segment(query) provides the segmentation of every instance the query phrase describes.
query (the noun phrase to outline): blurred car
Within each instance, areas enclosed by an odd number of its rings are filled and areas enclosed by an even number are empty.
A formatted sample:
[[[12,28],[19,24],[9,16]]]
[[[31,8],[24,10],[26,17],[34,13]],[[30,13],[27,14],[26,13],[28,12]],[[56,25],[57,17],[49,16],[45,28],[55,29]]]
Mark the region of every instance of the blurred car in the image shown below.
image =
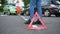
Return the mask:
[[[9,8],[8,12],[9,10],[9,14],[18,14],[16,12],[16,8],[15,4],[9,4]]]
[[[9,13],[8,12],[8,6],[10,5],[5,5],[3,8],[4,15],[5,14]]]
[[[56,17],[59,17],[60,16],[60,2],[59,1],[52,1],[52,4],[54,4],[56,8],[52,9],[55,10],[53,11]],[[55,12],[54,11],[55,11]]]
[[[8,15],[14,14],[18,14],[16,12],[16,8],[15,4],[10,4],[12,3],[9,4],[4,6],[3,11],[4,9],[4,14],[10,14]]]
[[[60,15],[60,3],[59,3],[55,1],[45,0],[46,1],[43,0],[41,4],[42,4],[41,9],[42,7],[42,14],[44,14],[44,16],[50,17],[52,13],[53,14],[57,16],[55,17],[59,17]],[[25,14],[28,15],[29,15],[30,10],[29,12],[30,7],[26,8],[25,9]]]

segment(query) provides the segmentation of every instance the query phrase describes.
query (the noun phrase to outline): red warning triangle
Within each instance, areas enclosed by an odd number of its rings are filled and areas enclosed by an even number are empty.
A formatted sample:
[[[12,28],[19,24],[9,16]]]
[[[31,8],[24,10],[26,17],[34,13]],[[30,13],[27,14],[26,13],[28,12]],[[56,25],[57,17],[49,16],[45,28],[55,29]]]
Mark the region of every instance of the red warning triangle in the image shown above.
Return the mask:
[[[27,29],[29,30],[40,29],[46,29],[47,28],[42,19],[40,18],[38,13],[36,12],[30,23],[31,24],[29,24]],[[37,25],[32,26],[33,22],[36,17],[38,17],[42,25],[43,26],[35,26]]]

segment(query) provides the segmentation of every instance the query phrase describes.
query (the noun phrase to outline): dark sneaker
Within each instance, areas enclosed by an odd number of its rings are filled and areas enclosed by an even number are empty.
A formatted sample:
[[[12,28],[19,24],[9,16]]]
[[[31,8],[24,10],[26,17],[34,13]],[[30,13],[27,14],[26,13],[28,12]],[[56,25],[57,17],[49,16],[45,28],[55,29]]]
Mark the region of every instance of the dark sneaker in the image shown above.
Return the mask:
[[[37,24],[43,24],[38,20],[34,23]]]
[[[31,20],[29,18],[29,20],[24,23],[26,24],[30,24]],[[33,23],[34,24],[35,24],[34,20]]]
[[[24,23],[26,24],[30,24],[31,20],[29,18],[29,20]]]

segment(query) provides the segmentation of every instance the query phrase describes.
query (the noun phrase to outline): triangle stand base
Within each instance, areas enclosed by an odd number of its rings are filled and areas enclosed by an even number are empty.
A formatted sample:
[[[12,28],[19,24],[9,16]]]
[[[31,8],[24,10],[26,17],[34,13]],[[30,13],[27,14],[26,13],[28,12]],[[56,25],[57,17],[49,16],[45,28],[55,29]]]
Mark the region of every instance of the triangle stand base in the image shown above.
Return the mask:
[[[48,28],[45,26],[30,26],[29,28],[29,25],[27,29],[30,30],[40,30],[38,29],[42,30]]]

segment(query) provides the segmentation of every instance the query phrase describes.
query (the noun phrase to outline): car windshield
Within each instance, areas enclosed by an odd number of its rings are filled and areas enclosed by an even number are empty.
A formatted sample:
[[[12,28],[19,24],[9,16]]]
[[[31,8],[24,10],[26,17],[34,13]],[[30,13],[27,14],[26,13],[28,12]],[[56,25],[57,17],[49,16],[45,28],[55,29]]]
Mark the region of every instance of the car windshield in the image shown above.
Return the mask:
[[[46,6],[47,4],[47,6],[51,4],[51,0],[42,0],[42,1],[41,5],[44,6]]]
[[[15,6],[15,4],[11,3],[9,5]]]
[[[52,4],[59,5],[60,5],[60,1],[52,1]]]

